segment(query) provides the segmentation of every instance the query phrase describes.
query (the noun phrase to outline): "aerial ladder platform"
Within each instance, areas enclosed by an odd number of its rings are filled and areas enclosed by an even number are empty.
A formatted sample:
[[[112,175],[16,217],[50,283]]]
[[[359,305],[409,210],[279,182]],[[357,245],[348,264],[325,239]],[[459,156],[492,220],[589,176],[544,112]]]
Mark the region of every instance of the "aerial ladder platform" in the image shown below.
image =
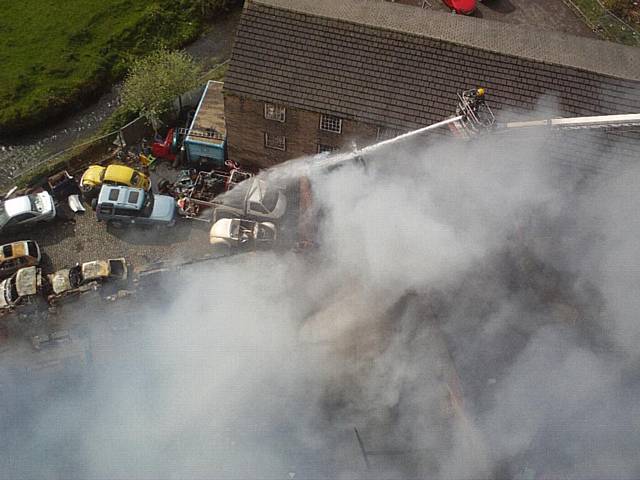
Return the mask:
[[[602,129],[614,130],[631,127],[640,127],[640,113],[587,116],[550,118],[525,121],[517,121],[498,123],[493,113],[485,100],[485,91],[482,87],[465,91],[458,94],[458,103],[455,116],[446,119],[435,123],[365,147],[348,152],[331,154],[320,157],[314,157],[313,164],[317,167],[333,168],[345,162],[361,159],[365,155],[386,146],[402,142],[406,140],[446,126],[456,137],[468,140],[487,133],[505,133],[513,131],[530,129],[571,130]]]

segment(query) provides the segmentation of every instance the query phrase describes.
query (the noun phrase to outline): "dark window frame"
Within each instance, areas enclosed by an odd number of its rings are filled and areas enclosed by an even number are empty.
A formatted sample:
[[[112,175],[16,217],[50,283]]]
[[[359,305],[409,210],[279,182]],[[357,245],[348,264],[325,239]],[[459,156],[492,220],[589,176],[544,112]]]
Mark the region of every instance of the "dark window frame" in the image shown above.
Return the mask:
[[[273,103],[265,102],[263,110],[264,118],[268,120],[284,123],[286,122],[286,106]]]
[[[111,188],[108,195],[108,200],[112,202],[117,202],[118,199],[120,194],[120,190],[116,188]],[[114,199],[114,195],[115,193],[115,197]]]
[[[342,134],[342,119],[336,116],[332,115],[324,114],[320,114],[319,128],[320,130],[338,134]]]
[[[393,128],[378,126],[376,136],[376,141],[382,141],[397,137],[403,133],[403,132]]]
[[[339,147],[331,145],[323,144],[318,144],[317,147],[317,153],[320,154],[327,152],[328,153],[332,153],[340,149],[339,148]]]
[[[268,132],[264,132],[264,144],[265,148],[267,148],[282,151],[286,151],[286,136],[282,135],[277,135],[269,134]],[[282,142],[277,141],[277,139],[282,139]]]

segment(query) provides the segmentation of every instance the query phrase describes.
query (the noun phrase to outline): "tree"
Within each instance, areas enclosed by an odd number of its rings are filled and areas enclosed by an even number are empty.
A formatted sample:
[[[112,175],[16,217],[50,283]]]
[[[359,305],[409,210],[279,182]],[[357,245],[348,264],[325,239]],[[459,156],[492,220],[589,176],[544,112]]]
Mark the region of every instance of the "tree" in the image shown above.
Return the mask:
[[[121,104],[128,110],[136,112],[147,119],[156,128],[162,115],[167,112],[175,98],[198,85],[202,67],[184,51],[170,51],[165,48],[161,48],[148,56],[140,59],[134,60],[124,81],[120,95]]]
[[[207,19],[215,18],[215,16],[228,10],[235,5],[236,5],[242,2],[239,0],[187,0],[189,4],[198,11],[202,18]]]
[[[619,15],[624,17],[628,15],[631,8],[631,2],[628,0],[604,0],[604,6],[615,14]]]

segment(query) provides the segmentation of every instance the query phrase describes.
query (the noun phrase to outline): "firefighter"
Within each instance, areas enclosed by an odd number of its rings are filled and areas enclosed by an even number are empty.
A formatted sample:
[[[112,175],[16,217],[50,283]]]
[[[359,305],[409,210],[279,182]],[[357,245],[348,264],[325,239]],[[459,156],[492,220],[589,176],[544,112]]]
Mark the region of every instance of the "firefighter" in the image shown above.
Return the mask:
[[[492,127],[494,120],[493,116],[485,103],[485,94],[486,92],[484,88],[480,87],[473,92],[470,101],[470,107],[475,115],[481,127],[488,129]]]
[[[473,95],[470,100],[471,108],[476,112],[478,111],[479,107],[483,106],[485,102],[485,89],[481,87],[475,90],[472,95]]]

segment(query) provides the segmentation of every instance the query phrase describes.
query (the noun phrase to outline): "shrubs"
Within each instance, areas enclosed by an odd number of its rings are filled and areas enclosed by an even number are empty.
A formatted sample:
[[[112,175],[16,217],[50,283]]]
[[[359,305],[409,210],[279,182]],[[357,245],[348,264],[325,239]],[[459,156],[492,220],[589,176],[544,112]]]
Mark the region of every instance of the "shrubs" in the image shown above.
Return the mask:
[[[134,61],[131,65],[120,94],[121,103],[125,110],[137,113],[148,120],[156,127],[160,118],[170,107],[173,100],[179,95],[198,85],[201,71],[200,67],[189,55],[181,51],[172,51],[162,48],[147,56]]]
[[[640,7],[637,5],[633,5],[632,0],[602,0],[605,7],[612,12],[618,16],[626,19],[630,19],[638,21],[638,15],[640,12]]]

